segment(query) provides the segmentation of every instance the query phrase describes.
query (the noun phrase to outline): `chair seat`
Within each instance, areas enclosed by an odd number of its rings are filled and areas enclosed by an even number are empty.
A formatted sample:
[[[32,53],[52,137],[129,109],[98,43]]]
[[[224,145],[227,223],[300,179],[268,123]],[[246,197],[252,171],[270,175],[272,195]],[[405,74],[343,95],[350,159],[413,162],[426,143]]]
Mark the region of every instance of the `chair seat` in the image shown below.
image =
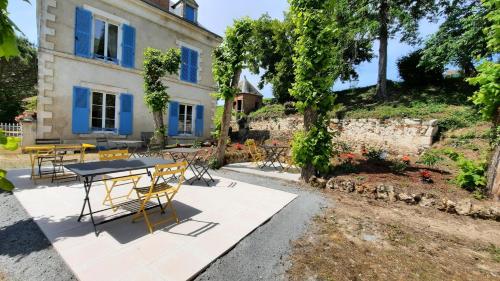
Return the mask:
[[[152,191],[152,194],[161,193],[167,192],[167,191],[175,189],[176,188],[166,183],[160,183],[155,185]],[[135,188],[136,191],[141,194],[148,194],[150,191],[151,186],[144,186],[146,187],[141,187]]]

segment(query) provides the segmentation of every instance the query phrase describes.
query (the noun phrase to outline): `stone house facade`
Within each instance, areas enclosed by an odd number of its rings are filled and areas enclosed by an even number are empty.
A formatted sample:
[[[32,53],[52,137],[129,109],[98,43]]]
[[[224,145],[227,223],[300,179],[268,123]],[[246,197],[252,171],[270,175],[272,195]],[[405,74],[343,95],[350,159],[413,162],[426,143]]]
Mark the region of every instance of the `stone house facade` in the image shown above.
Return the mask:
[[[179,75],[165,76],[164,81],[169,88],[170,103],[165,112],[165,120],[170,138],[175,142],[177,138],[191,140],[209,138],[217,100],[210,95],[215,90],[212,72],[212,50],[222,42],[221,37],[203,28],[197,21],[198,5],[194,0],[184,0],[174,3],[164,0],[37,0],[37,17],[39,40],[39,78],[37,138],[59,138],[65,140],[91,140],[99,137],[141,139],[141,132],[152,132],[154,128],[152,115],[144,103],[143,79],[142,75],[144,50],[149,47],[165,50],[171,48],[181,48],[182,63]]]
[[[238,113],[243,113],[247,115],[251,112],[256,110],[260,108],[263,104],[263,95],[248,81],[246,77],[242,77],[244,78],[240,80],[238,87],[240,92],[235,98],[233,104],[233,110]]]

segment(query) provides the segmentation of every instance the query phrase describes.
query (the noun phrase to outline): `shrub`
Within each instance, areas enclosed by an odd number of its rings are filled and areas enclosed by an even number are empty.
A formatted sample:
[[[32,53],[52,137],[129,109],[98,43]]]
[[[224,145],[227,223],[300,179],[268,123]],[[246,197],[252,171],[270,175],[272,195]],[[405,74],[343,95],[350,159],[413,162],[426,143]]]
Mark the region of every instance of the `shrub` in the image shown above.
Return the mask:
[[[263,119],[280,118],[285,116],[285,106],[281,104],[273,104],[262,107],[256,111],[250,113],[249,116],[250,119]]]
[[[432,150],[427,150],[420,156],[420,160],[418,162],[430,167],[436,166],[435,165],[439,162],[443,160],[443,159],[436,151]]]
[[[422,54],[422,50],[418,50],[400,58],[397,63],[399,75],[407,85],[423,87],[433,84],[439,84],[443,79],[444,66],[433,69],[429,69],[423,66],[419,66],[421,60]]]
[[[295,103],[291,101],[289,101],[284,103],[285,114],[288,115],[294,114],[298,112],[295,106]]]
[[[332,144],[332,156],[339,156],[342,154],[348,153],[352,151],[352,146],[348,143],[343,141],[337,140]]]
[[[365,156],[369,162],[382,162],[384,159],[385,161],[385,153],[383,149],[372,147],[368,147],[365,152]]]
[[[471,192],[482,191],[486,185],[487,181],[486,176],[486,172],[487,166],[485,162],[479,162],[477,163],[469,159],[463,158],[465,157],[460,157],[457,162],[458,166],[460,170],[456,178],[457,185]]]
[[[465,109],[467,110],[463,110],[453,113],[455,114],[449,114],[444,117],[438,121],[438,126],[441,131],[446,131],[458,129],[467,127],[472,125],[480,121],[480,116],[470,109]]]
[[[404,161],[400,160],[395,160],[397,161],[393,161],[390,166],[391,171],[396,174],[403,174],[406,170],[408,168],[408,164]]]

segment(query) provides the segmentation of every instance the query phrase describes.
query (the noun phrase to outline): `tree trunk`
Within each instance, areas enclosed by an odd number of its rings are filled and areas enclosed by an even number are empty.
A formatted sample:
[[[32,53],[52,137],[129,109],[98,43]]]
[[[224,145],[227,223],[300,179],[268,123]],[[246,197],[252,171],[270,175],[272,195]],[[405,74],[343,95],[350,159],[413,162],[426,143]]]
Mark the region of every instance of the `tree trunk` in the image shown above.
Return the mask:
[[[304,114],[304,128],[307,133],[312,127],[317,120],[317,112],[314,108],[310,107],[305,109]],[[311,177],[316,175],[316,171],[312,163],[307,163],[301,170],[301,179],[307,183],[309,183]]]
[[[161,112],[153,112],[153,117],[155,125],[155,131],[153,137],[151,140],[151,144],[161,145],[161,147],[165,147],[165,128],[163,120],[163,112],[159,111]]]
[[[497,145],[494,149],[493,154],[490,161],[489,166],[487,173],[487,187],[486,191],[491,195],[492,195],[497,202],[500,198],[500,146]],[[496,128],[500,125],[500,108],[498,108],[496,113],[493,119],[493,125],[492,129],[495,134],[497,132]],[[496,138],[499,136],[495,136]]]
[[[384,100],[388,98],[387,89],[387,60],[388,38],[388,5],[387,0],[382,0],[380,4],[379,13],[379,22],[380,26],[379,31],[379,42],[380,40],[379,50],[378,78],[377,82],[376,95],[377,99],[384,99]]]
[[[231,115],[233,106],[234,96],[225,100],[224,108],[221,125],[221,130],[219,139],[216,154],[219,167],[224,165],[224,159],[228,136],[231,119]],[[242,71],[238,69],[235,73],[233,77],[231,86],[235,89],[238,85],[240,77]]]
[[[471,61],[465,61],[461,63],[461,66],[464,73],[465,77],[473,77],[477,76],[477,71],[474,65]]]

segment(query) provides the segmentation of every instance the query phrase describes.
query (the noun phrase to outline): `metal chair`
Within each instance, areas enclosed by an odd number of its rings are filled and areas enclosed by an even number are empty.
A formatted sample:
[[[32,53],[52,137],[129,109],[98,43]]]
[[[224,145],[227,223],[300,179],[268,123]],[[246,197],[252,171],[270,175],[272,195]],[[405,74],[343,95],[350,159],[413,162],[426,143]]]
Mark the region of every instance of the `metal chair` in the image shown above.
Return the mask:
[[[56,180],[63,179],[67,179],[75,177],[78,181],[78,176],[73,174],[67,175],[63,165],[69,164],[73,164],[81,162],[83,158],[81,154],[76,158],[74,151],[79,149],[80,153],[84,153],[84,149],[82,145],[78,146],[72,145],[59,145],[54,148],[54,158],[55,159],[51,160],[53,168],[52,175],[52,183]],[[58,174],[62,174],[62,177],[59,177]],[[73,152],[73,154],[68,154],[68,152]]]
[[[130,199],[130,196],[135,188],[136,188],[141,176],[137,175],[132,175],[132,172],[130,172],[130,176],[122,176],[114,178],[108,175],[103,176],[103,180],[106,190],[106,195],[102,205],[108,203],[115,213],[118,208],[112,200],[123,198]],[[107,151],[101,151],[98,153],[100,162],[101,161],[124,160],[129,158],[128,150],[109,150]],[[131,182],[133,186],[130,190],[126,196],[111,197],[111,193],[115,187],[119,186],[123,186]]]
[[[251,139],[248,139],[245,143],[245,144],[247,147],[248,153],[250,154],[252,162],[253,163],[258,166],[260,162],[264,161],[265,158],[264,155],[259,149],[256,144],[255,140]]]
[[[215,157],[213,148],[208,148],[203,151],[200,156],[197,156],[195,160],[193,162],[192,166],[196,171],[197,174],[195,175],[197,182],[198,180],[202,180],[207,184],[205,185],[210,186],[210,182],[215,182],[215,181],[212,177],[209,172],[210,166],[210,161]],[[205,175],[209,177],[209,180],[205,179]]]
[[[102,151],[113,150],[118,148],[116,145],[112,144],[109,143],[108,139],[104,137],[105,138],[96,138],[96,147],[98,151]]]
[[[150,233],[153,233],[153,228],[158,225],[175,219],[176,224],[180,222],[172,202],[173,198],[178,192],[185,179],[184,175],[188,165],[187,161],[182,162],[171,164],[162,164],[156,165],[152,181],[150,186],[135,188],[136,191],[141,203],[139,211],[133,217],[132,222],[134,222],[142,217],[144,218],[148,229]],[[160,205],[161,212],[165,213],[166,208],[170,209],[172,213],[171,216],[166,219],[152,223],[150,220],[149,215],[155,212],[147,212],[147,205],[152,198],[156,198]],[[165,179],[165,177],[170,177],[175,176],[178,180],[176,184],[170,185]],[[166,203],[162,206],[160,199],[164,195],[166,199]]]

